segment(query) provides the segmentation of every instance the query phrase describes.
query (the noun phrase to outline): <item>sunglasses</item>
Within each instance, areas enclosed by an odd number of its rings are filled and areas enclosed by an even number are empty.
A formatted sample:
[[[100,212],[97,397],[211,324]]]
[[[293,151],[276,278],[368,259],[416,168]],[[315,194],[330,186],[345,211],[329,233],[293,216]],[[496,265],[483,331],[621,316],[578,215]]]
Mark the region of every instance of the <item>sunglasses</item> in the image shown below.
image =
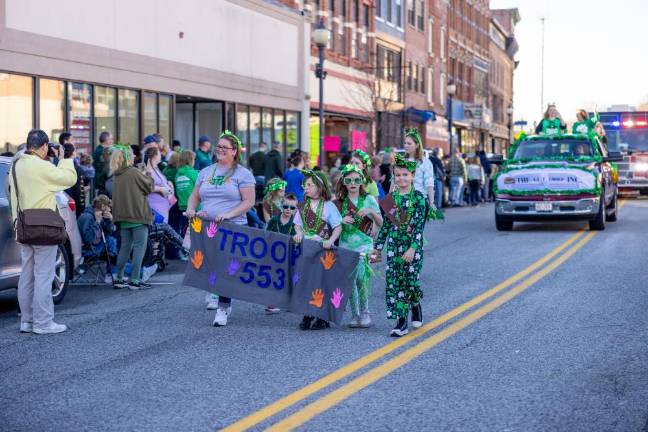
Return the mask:
[[[358,177],[352,178],[347,177],[345,178],[344,179],[344,184],[347,185],[351,185],[353,184],[360,185],[364,182],[363,181],[362,179]]]
[[[296,210],[297,208],[297,206],[287,205],[282,205],[282,207],[284,210],[288,210],[288,209],[292,210]]]

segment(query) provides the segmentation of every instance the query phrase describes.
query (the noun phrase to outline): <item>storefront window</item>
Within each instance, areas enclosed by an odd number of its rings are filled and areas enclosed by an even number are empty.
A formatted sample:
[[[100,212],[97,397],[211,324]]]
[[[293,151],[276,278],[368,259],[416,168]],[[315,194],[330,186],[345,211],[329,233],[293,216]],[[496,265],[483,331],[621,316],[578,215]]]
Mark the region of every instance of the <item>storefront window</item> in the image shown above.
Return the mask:
[[[259,146],[261,139],[261,117],[260,108],[256,107],[250,107],[250,112],[249,116],[250,120],[249,126],[250,130],[250,154],[252,154],[259,150]]]
[[[270,149],[272,145],[273,139],[273,134],[272,127],[273,129],[272,113],[272,109],[263,108],[262,113],[262,125],[263,129],[262,134],[262,141],[266,143]]]
[[[124,144],[136,145],[139,144],[139,95],[137,91],[125,89],[118,89],[119,109],[119,120],[118,141]]]
[[[143,92],[143,100],[144,104],[143,111],[143,135],[145,136],[153,134],[158,133],[157,116],[157,98],[155,93]]]
[[[241,140],[243,146],[242,161],[247,160],[247,149],[249,142],[249,124],[248,105],[237,105],[236,112],[236,134]]]
[[[286,112],[286,152],[288,156],[295,150],[300,148],[300,134],[299,113],[293,112]]]
[[[171,109],[172,97],[168,95],[159,95],[159,133],[166,141],[170,145],[172,140],[171,135]]]
[[[57,142],[60,134],[64,131],[65,119],[65,82],[56,80],[40,79],[39,90],[39,128],[45,131],[53,142]]]
[[[286,157],[285,150],[285,139],[284,126],[285,122],[284,115],[284,111],[280,110],[274,110],[274,120],[273,141],[277,141],[277,142],[281,143],[281,151],[284,158]]]
[[[33,125],[32,78],[24,76],[0,73],[0,141],[2,152],[15,152],[18,146],[26,141],[26,138]]]
[[[114,88],[99,86],[95,86],[94,91],[94,126],[95,146],[99,145],[99,138],[101,133],[108,132],[115,137],[116,131],[116,89]]]
[[[223,104],[215,102],[201,102],[196,104],[195,112],[196,116],[196,123],[195,127],[196,131],[196,141],[197,143],[200,136],[205,135],[212,139],[212,143],[214,147],[223,129],[222,126],[222,116]]]
[[[72,139],[78,153],[92,154],[91,124],[92,86],[89,84],[68,82],[69,131],[72,135]]]

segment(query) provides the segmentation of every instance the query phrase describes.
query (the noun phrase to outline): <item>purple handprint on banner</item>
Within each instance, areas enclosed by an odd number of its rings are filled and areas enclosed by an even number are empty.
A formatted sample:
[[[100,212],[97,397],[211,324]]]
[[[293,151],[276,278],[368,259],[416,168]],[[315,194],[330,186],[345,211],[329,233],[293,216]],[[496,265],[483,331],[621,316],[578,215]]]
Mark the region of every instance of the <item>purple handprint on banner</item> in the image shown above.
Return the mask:
[[[233,258],[230,262],[228,268],[228,274],[231,276],[235,275],[238,271],[240,269],[241,265],[240,261],[235,258]]]
[[[216,276],[215,272],[212,271],[209,276],[209,279],[208,279],[210,287],[214,287],[216,280]]]
[[[213,238],[216,234],[218,230],[218,227],[216,223],[215,222],[211,222],[208,227],[207,234],[209,238]]]
[[[336,309],[339,309],[344,295],[339,288],[336,288],[331,299],[331,303],[333,304]]]
[[[296,271],[293,275],[292,282],[293,280],[293,286],[296,286],[299,280],[299,275]]]

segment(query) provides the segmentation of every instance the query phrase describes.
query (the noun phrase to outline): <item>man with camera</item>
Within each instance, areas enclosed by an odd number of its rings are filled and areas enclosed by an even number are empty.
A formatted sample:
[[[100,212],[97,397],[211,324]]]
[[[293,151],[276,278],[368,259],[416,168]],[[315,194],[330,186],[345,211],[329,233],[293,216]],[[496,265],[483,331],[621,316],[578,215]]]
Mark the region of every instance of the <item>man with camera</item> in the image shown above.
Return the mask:
[[[50,219],[61,219],[57,212],[56,193],[76,184],[77,176],[73,163],[75,152],[64,157],[63,145],[49,144],[49,137],[44,131],[35,129],[30,131],[27,137],[25,153],[15,160],[9,175],[11,195],[12,215],[21,252],[22,270],[18,285],[18,299],[22,313],[20,331],[28,333],[47,334],[59,333],[67,330],[67,326],[53,322],[54,308],[51,292],[54,275],[59,237],[66,234],[60,232],[60,225],[55,239],[43,238],[42,234],[52,228],[46,219],[39,227],[39,221],[43,221],[42,215],[52,211]],[[48,161],[52,152],[59,161],[57,166]]]

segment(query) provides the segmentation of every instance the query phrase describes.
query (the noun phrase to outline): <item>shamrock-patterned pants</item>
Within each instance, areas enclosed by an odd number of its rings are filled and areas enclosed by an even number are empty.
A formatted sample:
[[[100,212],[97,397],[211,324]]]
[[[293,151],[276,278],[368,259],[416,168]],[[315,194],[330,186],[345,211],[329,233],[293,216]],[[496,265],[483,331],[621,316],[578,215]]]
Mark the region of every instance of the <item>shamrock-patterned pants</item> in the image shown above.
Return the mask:
[[[407,263],[398,256],[388,257],[386,272],[386,291],[387,317],[391,319],[407,318],[412,305],[418,304],[423,297],[423,293],[420,287],[420,282],[419,277],[422,266],[422,254],[417,254],[419,258],[415,258],[411,263]]]

